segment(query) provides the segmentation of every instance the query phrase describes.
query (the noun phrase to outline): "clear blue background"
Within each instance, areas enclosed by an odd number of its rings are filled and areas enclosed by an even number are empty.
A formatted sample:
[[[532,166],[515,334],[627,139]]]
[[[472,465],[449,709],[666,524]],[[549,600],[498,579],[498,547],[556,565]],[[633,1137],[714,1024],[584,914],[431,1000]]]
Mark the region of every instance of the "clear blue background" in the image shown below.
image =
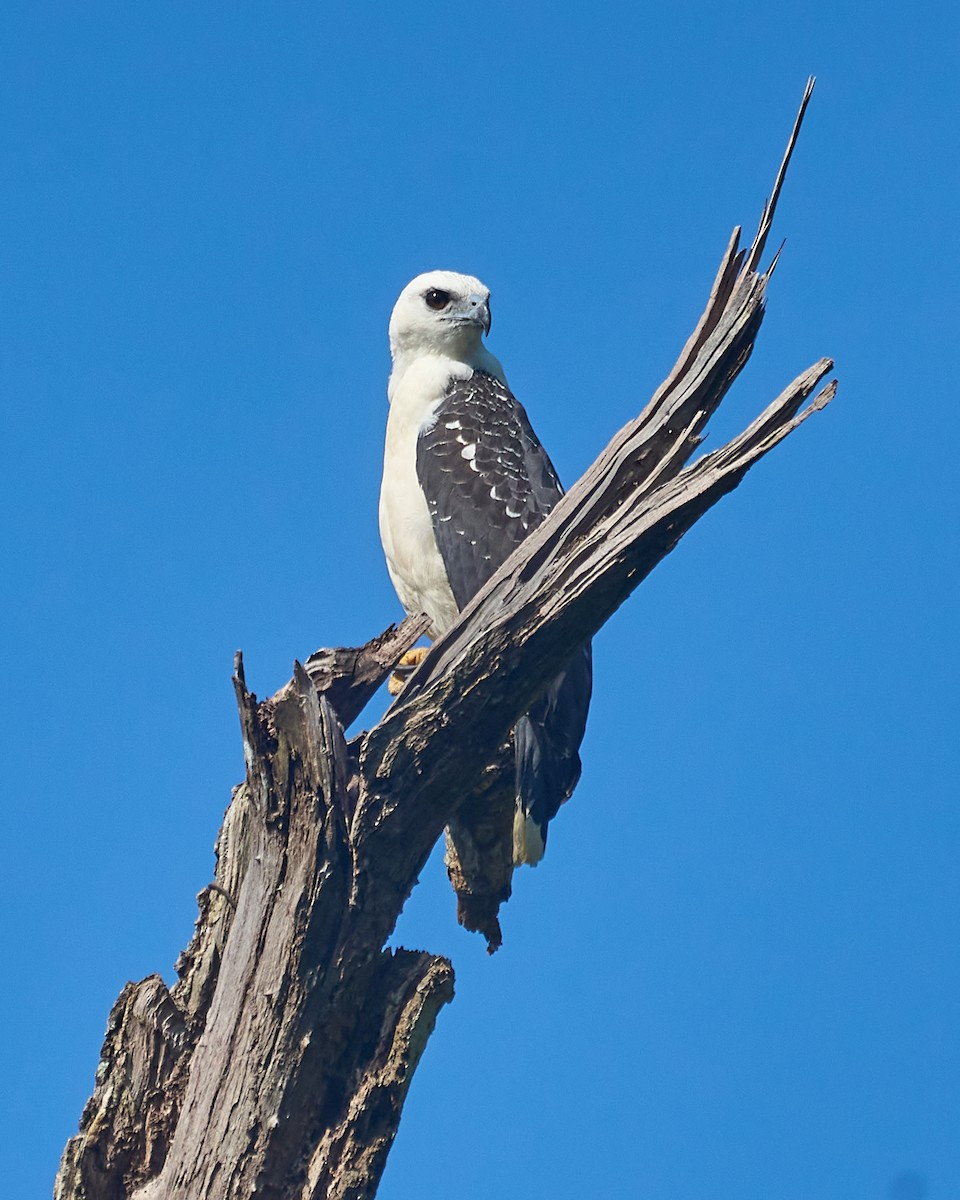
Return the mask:
[[[580,789],[553,828],[547,862],[519,877],[497,957],[458,928],[438,857],[403,915],[398,940],[452,955],[459,982],[414,1082],[381,1197],[627,1197],[661,1200],[850,1200],[960,1197],[960,976],[958,964],[956,393],[958,22],[955,5],[627,3],[79,4],[8,1],[0,12],[0,195],[3,789],[2,1193],[44,1197],[90,1090],[108,1010],[125,981],[170,968],[193,926],[196,893],[212,876],[212,842],[243,759],[229,678],[234,649],[244,648],[250,685],[268,694],[318,645],[359,644],[398,616],[375,531],[390,307],[409,277],[435,266],[477,273],[493,288],[493,346],[564,478],[571,482],[651,394],[692,327],[733,224],[754,228],[808,73],[820,78],[774,233],[788,239],[758,351],[710,433],[717,446],[821,353],[836,357],[841,394],[700,524],[596,639],[596,691]]]

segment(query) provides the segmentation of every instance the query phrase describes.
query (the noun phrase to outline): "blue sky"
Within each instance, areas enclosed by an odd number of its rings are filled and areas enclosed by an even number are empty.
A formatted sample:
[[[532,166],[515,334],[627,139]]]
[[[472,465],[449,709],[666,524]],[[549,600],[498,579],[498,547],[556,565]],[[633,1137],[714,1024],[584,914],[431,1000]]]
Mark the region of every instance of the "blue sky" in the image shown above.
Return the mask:
[[[717,446],[822,353],[836,358],[841,393],[699,525],[600,634],[583,784],[553,827],[546,863],[519,876],[497,957],[460,930],[437,858],[403,914],[397,940],[452,955],[459,980],[414,1083],[380,1196],[622,1196],[680,1200],[875,1200],[909,1171],[931,1200],[960,1196],[960,973],[958,966],[956,387],[947,375],[957,327],[957,18],[955,6],[770,5],[452,4],[45,4],[9,0],[0,13],[1,582],[0,675],[6,699],[6,853],[0,1048],[5,1192],[42,1197],[90,1090],[108,1010],[126,979],[171,972],[212,869],[212,840],[243,761],[229,677],[234,649],[243,647],[251,687],[268,694],[317,646],[360,643],[398,617],[375,531],[390,307],[417,272],[439,266],[476,273],[493,289],[493,347],[565,481],[573,481],[665,375],[699,312],[731,227],[757,221],[808,73],[820,78],[774,231],[787,240],[758,351],[710,431]]]

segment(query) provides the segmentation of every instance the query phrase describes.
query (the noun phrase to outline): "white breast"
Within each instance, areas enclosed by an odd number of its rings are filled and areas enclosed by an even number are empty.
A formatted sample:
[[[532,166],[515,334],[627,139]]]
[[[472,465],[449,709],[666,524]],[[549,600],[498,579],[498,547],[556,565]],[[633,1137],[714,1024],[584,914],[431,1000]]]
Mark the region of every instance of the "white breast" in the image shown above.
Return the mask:
[[[391,405],[388,419],[379,510],[380,533],[390,576],[404,609],[411,615],[426,613],[433,623],[428,635],[434,639],[454,623],[459,611],[451,591],[436,542],[427,505],[416,472],[417,439],[421,429],[431,424],[451,378],[469,378],[473,369],[449,359],[425,355],[408,364],[398,360],[389,386]]]

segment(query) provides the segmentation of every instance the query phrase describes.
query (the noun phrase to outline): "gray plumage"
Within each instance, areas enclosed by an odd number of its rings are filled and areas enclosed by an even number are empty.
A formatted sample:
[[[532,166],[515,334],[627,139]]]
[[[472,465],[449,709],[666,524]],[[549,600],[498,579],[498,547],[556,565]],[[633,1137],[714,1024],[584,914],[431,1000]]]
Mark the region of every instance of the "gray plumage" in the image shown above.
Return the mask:
[[[490,327],[489,291],[476,277],[436,270],[417,277],[401,293],[390,320],[390,339],[393,368],[388,388],[390,402],[380,500],[380,530],[389,573],[405,610],[431,617],[430,638],[439,637],[454,624],[463,608],[526,536],[544,520],[563,493],[559,480],[525,413],[507,385],[502,366],[482,342]],[[579,749],[591,693],[591,658],[589,645],[576,651],[566,669],[550,684],[515,729],[517,803],[513,831],[514,862],[536,863],[542,857],[547,824],[573,789],[580,775]]]
[[[533,431],[523,408],[502,381],[478,370],[467,380],[453,379],[435,412],[433,425],[421,431],[417,441],[417,475],[427,503],[438,548],[456,603],[461,610],[526,536],[542,522],[564,492],[551,462]],[[580,649],[564,672],[553,681],[515,729],[518,808],[535,829],[515,828],[515,845],[519,861],[537,861],[542,855],[548,823],[572,792],[582,771],[579,755],[591,693],[592,671],[590,646]]]

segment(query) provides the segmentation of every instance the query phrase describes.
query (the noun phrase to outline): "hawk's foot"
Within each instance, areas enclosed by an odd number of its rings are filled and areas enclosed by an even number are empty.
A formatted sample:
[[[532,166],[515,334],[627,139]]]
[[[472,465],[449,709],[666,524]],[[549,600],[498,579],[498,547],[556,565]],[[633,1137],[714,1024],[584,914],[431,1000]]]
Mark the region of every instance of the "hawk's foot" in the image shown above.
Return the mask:
[[[415,647],[404,654],[399,661],[393,672],[389,677],[387,682],[388,692],[395,697],[402,692],[410,677],[423,660],[429,651],[429,647]]]

